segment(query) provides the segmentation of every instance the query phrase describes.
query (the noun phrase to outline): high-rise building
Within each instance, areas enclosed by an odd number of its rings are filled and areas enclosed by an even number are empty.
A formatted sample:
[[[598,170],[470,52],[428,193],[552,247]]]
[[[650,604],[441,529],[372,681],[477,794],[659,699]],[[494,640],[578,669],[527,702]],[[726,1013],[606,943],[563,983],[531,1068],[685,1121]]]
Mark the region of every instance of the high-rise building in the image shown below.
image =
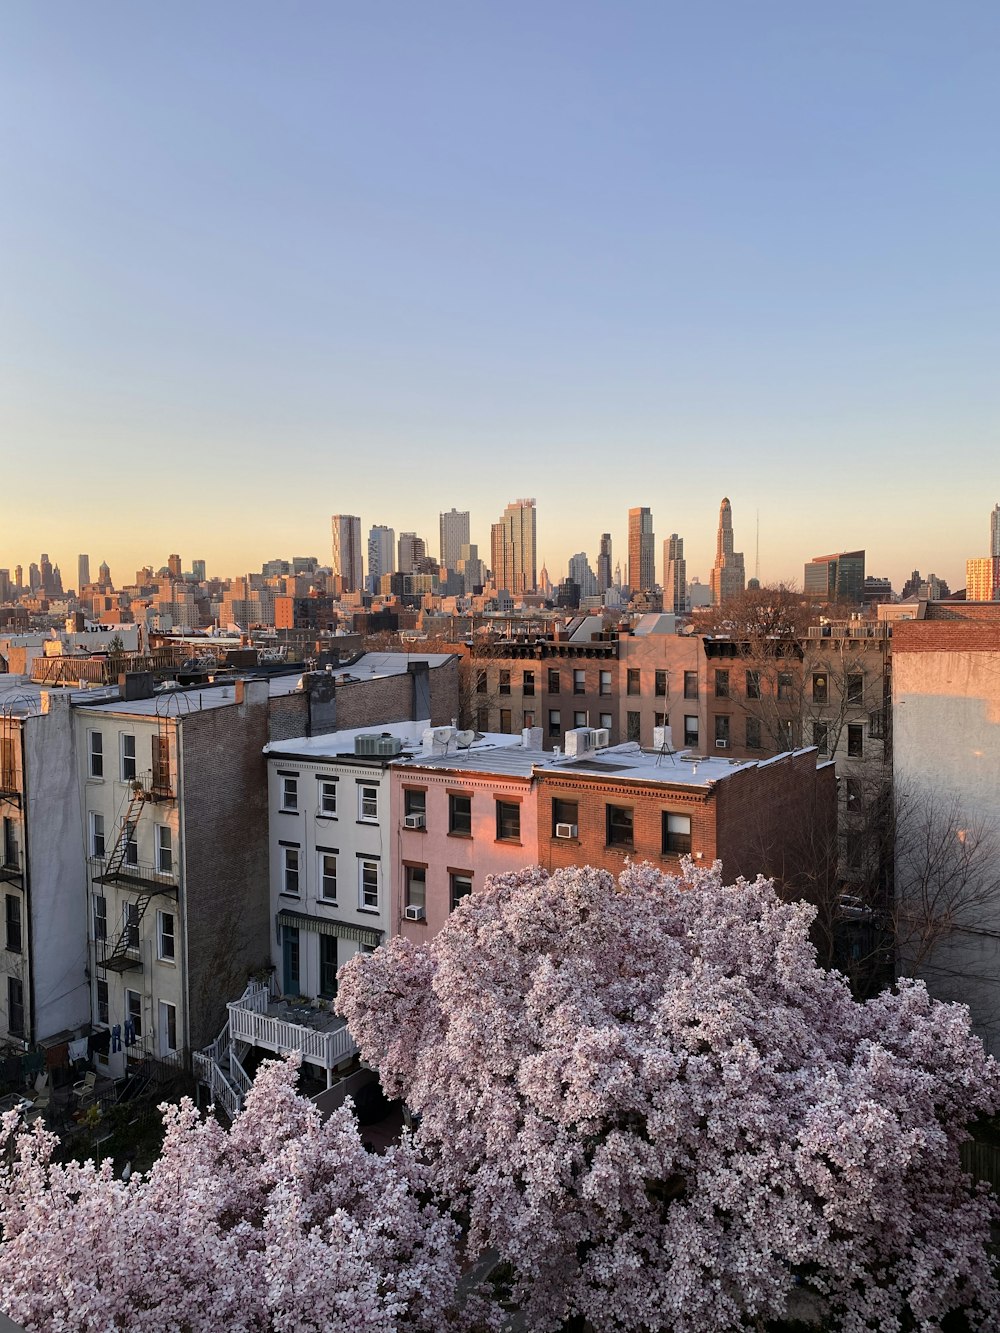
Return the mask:
[[[600,539],[599,553],[597,565],[597,582],[598,592],[604,594],[612,585],[612,539],[610,533],[603,533]]]
[[[865,550],[815,557],[804,566],[803,588],[806,594],[856,604],[862,602],[865,577]]]
[[[632,593],[651,591],[655,586],[655,536],[653,530],[651,511],[647,506],[629,509],[628,522],[628,584]]]
[[[15,566],[14,575],[14,583],[19,593],[23,587],[23,566],[19,564]]]
[[[335,579],[340,579],[339,592],[360,592],[363,587],[363,559],[361,539],[361,517],[350,515],[334,515],[331,520],[332,528],[332,573]]]
[[[470,544],[470,515],[468,511],[458,511],[453,508],[449,511],[441,513],[439,517],[440,542],[439,555],[441,566],[451,570],[457,569],[458,562],[461,558],[462,547]]]
[[[578,586],[578,597],[591,597],[596,595],[598,590],[597,579],[587,560],[586,553],[582,552],[571,556],[568,567],[568,581]]]
[[[684,614],[687,609],[686,561],[684,557],[683,539],[674,533],[664,542],[663,557],[663,588],[664,610],[679,615]]]
[[[474,544],[466,544],[462,546],[457,568],[462,577],[464,595],[472,595],[476,588],[481,588],[485,582],[485,571],[483,563],[478,555],[478,546]]]
[[[88,554],[79,554],[78,559],[77,593],[90,583],[90,560]]]
[[[379,591],[382,576],[396,572],[396,546],[394,529],[384,525],[374,525],[370,530],[368,541],[368,588],[373,594]]]
[[[52,569],[52,592],[58,596],[62,596],[64,592],[60,568],[58,564],[55,564]]]
[[[41,590],[48,595],[54,592],[53,568],[47,553],[42,553],[40,557],[39,570],[40,574]]]
[[[29,578],[29,589],[32,593],[38,591],[42,586],[42,579],[39,567],[35,562],[29,564],[28,576]]]
[[[414,532],[402,532],[398,540],[398,556],[397,567],[399,572],[403,574],[411,574],[417,572],[418,563],[426,558],[426,542]]]
[[[966,563],[966,600],[970,602],[1000,601],[1000,557],[970,558]]]
[[[0,568],[0,606],[12,600],[13,591],[8,568]]]
[[[182,560],[180,554],[173,553],[168,556],[167,568],[171,576],[179,580],[182,576]]]
[[[991,514],[990,525],[990,555],[994,558],[1000,558],[1000,504],[996,504]]]
[[[491,553],[493,581],[497,589],[505,589],[514,596],[535,590],[537,583],[536,554],[536,512],[534,499],[518,499],[507,506],[499,521],[491,527]]]
[[[194,559],[192,562],[192,574],[193,580],[197,583],[202,583],[206,581],[206,561],[203,559]]]
[[[713,605],[718,605],[732,597],[737,596],[745,590],[745,569],[743,552],[734,552],[734,538],[731,503],[728,497],[724,497],[720,506],[716,559],[710,580]]]

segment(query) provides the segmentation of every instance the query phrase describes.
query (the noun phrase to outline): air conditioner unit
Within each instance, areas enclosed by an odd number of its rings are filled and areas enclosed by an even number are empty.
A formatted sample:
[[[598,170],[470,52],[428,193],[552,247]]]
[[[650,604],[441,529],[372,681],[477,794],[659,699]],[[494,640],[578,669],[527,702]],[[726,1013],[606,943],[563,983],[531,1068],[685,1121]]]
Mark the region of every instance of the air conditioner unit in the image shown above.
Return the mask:
[[[410,921],[421,921],[425,919],[425,911],[424,907],[411,905],[405,907],[404,914],[406,919]]]
[[[555,834],[556,838],[565,839],[575,839],[578,834],[578,826],[570,823],[557,823],[555,827]]]
[[[565,751],[568,756],[575,756],[585,754],[593,748],[593,735],[590,728],[585,727],[569,729],[565,736]]]
[[[363,734],[355,737],[354,751],[355,755],[374,756],[378,754],[378,747],[382,739],[380,734]]]
[[[404,828],[411,829],[423,829],[425,826],[425,814],[421,813],[413,813],[415,814],[406,815],[403,822]]]
[[[594,748],[607,748],[610,744],[610,730],[607,728],[595,728],[593,731],[593,742]]]
[[[376,753],[381,757],[387,757],[399,755],[402,750],[402,741],[399,737],[389,736],[381,736],[376,747]]]
[[[724,749],[728,748],[729,744],[728,740],[721,739],[717,739],[715,743],[717,749]]]

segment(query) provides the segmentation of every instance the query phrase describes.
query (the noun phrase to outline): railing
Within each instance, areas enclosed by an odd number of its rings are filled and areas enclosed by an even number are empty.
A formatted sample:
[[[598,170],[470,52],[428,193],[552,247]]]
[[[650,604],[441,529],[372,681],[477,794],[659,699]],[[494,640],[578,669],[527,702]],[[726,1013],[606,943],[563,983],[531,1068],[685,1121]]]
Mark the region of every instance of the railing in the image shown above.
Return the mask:
[[[89,857],[89,867],[93,883],[116,883],[132,889],[139,893],[151,894],[164,893],[177,895],[177,875],[173,872],[164,872],[146,864],[122,862],[118,868],[109,869],[110,857]]]
[[[195,1052],[192,1057],[193,1070],[197,1079],[208,1087],[212,1103],[221,1105],[230,1120],[234,1120],[242,1108],[240,1095],[236,1088],[229,1082],[220,1066],[214,1059],[202,1052]]]
[[[230,1050],[229,1057],[230,1070],[233,1082],[236,1086],[241,1096],[241,1101],[248,1095],[252,1081],[239,1060],[234,1050]]]
[[[357,1053],[357,1047],[346,1026],[332,1032],[323,1032],[243,1006],[243,1001],[228,1004],[231,1038],[283,1054],[297,1051],[305,1061],[328,1070]]]

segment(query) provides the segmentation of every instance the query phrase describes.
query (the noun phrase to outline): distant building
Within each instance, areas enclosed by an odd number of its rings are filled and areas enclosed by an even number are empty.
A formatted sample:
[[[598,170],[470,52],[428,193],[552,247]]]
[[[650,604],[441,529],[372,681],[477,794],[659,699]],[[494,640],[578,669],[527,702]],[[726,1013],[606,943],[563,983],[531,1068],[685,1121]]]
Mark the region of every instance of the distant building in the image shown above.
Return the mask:
[[[394,529],[384,525],[375,525],[370,530],[368,541],[368,588],[370,592],[377,592],[383,576],[396,572],[396,542]]]
[[[168,556],[168,569],[171,576],[178,579],[182,578],[182,559],[180,554],[174,553]]]
[[[83,588],[90,584],[90,559],[88,554],[79,554],[78,560],[77,591],[78,595]]]
[[[647,592],[655,588],[655,540],[651,511],[648,507],[637,507],[629,510],[628,519],[628,584],[632,593]]]
[[[990,555],[994,558],[1000,558],[1000,504],[996,504],[991,514],[990,525]]]
[[[966,563],[966,600],[972,602],[1000,601],[1000,557],[991,556],[980,558],[969,559]]]
[[[196,559],[192,561],[192,576],[194,581],[198,583],[204,583],[206,580],[206,561],[203,559]]]
[[[683,539],[674,533],[664,542],[663,563],[663,595],[664,609],[677,615],[684,614],[687,608],[686,572],[686,561],[684,557]]]
[[[862,600],[866,606],[891,602],[893,595],[890,579],[879,578],[872,576],[865,576],[862,592]]]
[[[804,567],[803,589],[806,595],[814,596],[856,604],[862,601],[865,578],[865,550],[813,557]]]
[[[586,553],[580,552],[570,558],[568,570],[568,580],[578,585],[580,597],[592,597],[598,592],[598,581],[588,562]]]
[[[597,589],[599,593],[605,593],[612,585],[612,539],[610,533],[601,534],[597,570]]]
[[[536,512],[534,499],[518,499],[507,506],[502,516],[491,528],[491,555],[493,582],[498,590],[506,590],[514,597],[537,588],[536,546]]]
[[[452,507],[451,511],[439,513],[439,530],[440,540],[439,551],[440,565],[450,570],[456,570],[462,557],[462,547],[470,545],[470,515],[468,511],[458,511]]]
[[[745,591],[745,569],[743,553],[734,551],[734,538],[731,501],[725,496],[720,505],[716,558],[711,577],[712,604],[718,605]]]
[[[426,542],[414,532],[402,532],[398,540],[398,554],[397,571],[402,574],[412,574],[417,572],[418,565],[426,556]]]
[[[334,577],[340,580],[340,592],[360,592],[363,586],[363,559],[361,541],[361,519],[352,515],[333,515],[332,520],[332,572]]]

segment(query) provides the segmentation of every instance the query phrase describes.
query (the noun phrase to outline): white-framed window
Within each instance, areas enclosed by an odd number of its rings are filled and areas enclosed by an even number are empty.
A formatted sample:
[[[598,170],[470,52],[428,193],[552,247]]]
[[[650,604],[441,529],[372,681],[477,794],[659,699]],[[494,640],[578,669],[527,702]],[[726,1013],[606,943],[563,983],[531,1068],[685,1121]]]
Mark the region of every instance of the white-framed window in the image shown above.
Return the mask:
[[[107,981],[98,979],[96,983],[97,1013],[97,1021],[102,1024],[109,1025],[109,987]]]
[[[406,906],[426,908],[426,889],[427,867],[422,865],[407,865],[405,869],[406,883]]]
[[[103,738],[101,731],[88,731],[88,773],[91,778],[103,778],[104,774]]]
[[[93,899],[93,909],[94,935],[95,941],[107,941],[107,904],[104,895],[94,893]]]
[[[167,874],[171,873],[173,869],[172,829],[165,825],[156,825],[156,867],[159,872]]]
[[[337,813],[337,791],[338,783],[336,779],[320,778],[318,782],[318,814],[327,817],[334,817]]]
[[[123,907],[123,922],[127,937],[127,946],[130,950],[137,951],[140,946],[140,916],[138,903],[128,902]]]
[[[120,773],[122,782],[129,782],[134,781],[137,775],[136,748],[136,738],[134,734],[121,731],[119,735],[120,743]]]
[[[379,904],[379,886],[380,870],[379,861],[375,859],[359,859],[359,905],[362,910],[378,910]]]
[[[175,962],[175,922],[173,913],[157,911],[157,953],[160,961]]]
[[[93,858],[104,858],[106,849],[105,840],[105,822],[103,813],[90,811],[89,816],[89,831],[90,853]]]
[[[300,896],[300,851],[298,847],[287,846],[283,848],[282,867],[283,872],[282,883],[282,892],[294,896]]]
[[[319,850],[318,854],[319,884],[319,895],[323,900],[334,902],[337,897],[337,853],[332,850]]]
[[[377,786],[361,784],[358,788],[359,811],[358,820],[372,822],[378,821],[378,790]]]
[[[133,820],[122,823],[125,833],[125,846],[124,865],[135,867],[139,864],[137,833],[137,821]]]
[[[140,993],[127,989],[125,993],[126,1007],[126,1016],[131,1021],[134,1031],[136,1042],[140,1041],[142,1037],[142,997]]]
[[[291,775],[282,775],[281,780],[281,811],[298,811],[298,777]]]
[[[664,854],[683,855],[691,852],[691,817],[687,815],[667,812],[663,812],[662,819],[662,850]]]
[[[159,1046],[161,1054],[174,1053],[177,1049],[177,1032],[176,1009],[174,1005],[164,1001],[159,1001],[158,1009],[159,1025]]]
[[[613,724],[612,714],[608,713],[600,713],[600,724],[601,728],[610,730]]]

